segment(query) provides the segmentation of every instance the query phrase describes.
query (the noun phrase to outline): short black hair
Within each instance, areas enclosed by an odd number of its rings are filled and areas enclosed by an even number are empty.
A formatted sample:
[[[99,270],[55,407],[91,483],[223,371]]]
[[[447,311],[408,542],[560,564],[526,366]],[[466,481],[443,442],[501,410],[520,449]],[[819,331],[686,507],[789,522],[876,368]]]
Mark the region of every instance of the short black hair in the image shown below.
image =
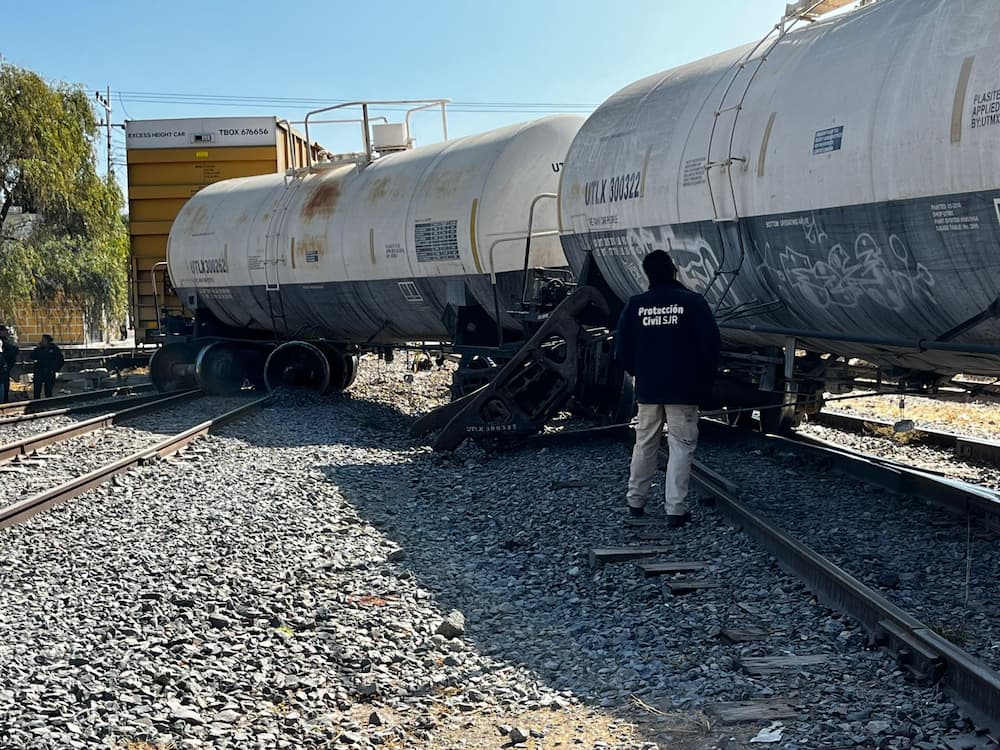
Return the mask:
[[[661,250],[654,250],[643,258],[642,263],[642,267],[652,287],[667,284],[676,279],[676,267],[669,255],[665,252]]]
[[[42,334],[42,339],[43,339],[51,343],[54,340],[52,335],[48,334]]]

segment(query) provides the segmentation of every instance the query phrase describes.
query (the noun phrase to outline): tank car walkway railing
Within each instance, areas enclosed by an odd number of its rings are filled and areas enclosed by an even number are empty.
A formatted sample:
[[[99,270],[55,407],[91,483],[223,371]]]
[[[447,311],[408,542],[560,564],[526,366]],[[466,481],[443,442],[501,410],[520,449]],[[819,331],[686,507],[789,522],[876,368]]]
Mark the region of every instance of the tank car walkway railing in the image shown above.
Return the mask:
[[[373,155],[370,124],[372,120],[368,109],[373,106],[406,106],[411,107],[404,116],[408,133],[410,117],[413,113],[440,106],[442,123],[443,140],[448,141],[448,130],[446,106],[452,102],[448,99],[419,99],[417,100],[379,100],[357,101],[343,103],[310,111],[305,116],[304,125],[306,142],[311,143],[309,132],[310,117],[327,112],[356,107],[360,107],[362,112],[362,133],[365,163],[371,162]],[[314,164],[311,149],[307,149],[307,169],[312,171]]]

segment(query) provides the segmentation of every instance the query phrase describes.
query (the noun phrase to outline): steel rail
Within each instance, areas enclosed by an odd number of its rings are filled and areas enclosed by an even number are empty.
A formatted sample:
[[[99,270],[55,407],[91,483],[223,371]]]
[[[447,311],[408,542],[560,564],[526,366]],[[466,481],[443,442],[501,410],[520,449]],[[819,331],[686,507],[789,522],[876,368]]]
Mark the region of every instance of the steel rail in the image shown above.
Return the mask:
[[[921,442],[940,447],[952,449],[957,457],[966,460],[979,460],[1000,465],[1000,442],[983,438],[977,438],[918,426],[908,433],[917,437]],[[809,422],[844,430],[862,432],[865,425],[873,425],[884,430],[892,430],[895,423],[887,420],[850,415],[842,413],[824,411],[809,416]]]
[[[200,390],[195,389],[168,395],[156,394],[155,400],[142,396],[146,403],[96,417],[32,436],[0,446],[0,463],[7,462],[29,454],[42,448],[102,429],[184,401],[203,394]]]
[[[916,496],[957,516],[978,518],[991,527],[1000,526],[1000,492],[904,464],[896,461],[867,454],[814,437],[798,434],[788,437],[769,434],[756,436],[764,446],[769,445],[794,452],[799,455],[826,463],[832,469],[858,480],[898,494]],[[733,434],[741,431],[714,420],[701,419],[700,424],[705,434]]]
[[[692,481],[705,497],[713,499],[717,509],[732,523],[758,542],[787,570],[805,583],[819,599],[829,606],[854,618],[864,627],[872,642],[885,648],[905,667],[920,678],[940,682],[947,692],[979,722],[995,731],[1000,727],[1000,674],[956,646],[824,557],[791,537],[763,516],[752,511],[740,502],[738,487],[696,461],[692,471]]]
[[[128,385],[98,390],[86,391],[81,393],[44,399],[17,401],[4,404],[0,404],[0,416],[12,414],[19,414],[32,413],[90,400],[96,397],[107,396],[113,396],[125,390],[136,392],[148,391],[154,388],[153,384]]]
[[[272,398],[270,394],[190,428],[151,447],[140,450],[115,462],[71,480],[59,486],[0,509],[0,528],[16,525],[39,513],[107,482],[114,476],[133,467],[177,452],[196,440],[235,420],[264,406]]]
[[[1000,522],[1000,493],[989,489],[919,469],[891,460],[869,455],[810,436],[796,436],[792,438],[768,435],[764,440],[830,462],[833,468],[856,479],[902,495],[917,496],[956,515],[980,518],[994,526]]]
[[[10,417],[0,417],[0,428],[9,424],[16,424],[72,414],[84,414],[104,411],[118,407],[136,406],[163,398],[165,394],[160,392],[150,394],[102,400],[95,402],[90,402],[75,406],[71,406],[59,409],[22,414]],[[181,391],[171,392],[178,393]]]

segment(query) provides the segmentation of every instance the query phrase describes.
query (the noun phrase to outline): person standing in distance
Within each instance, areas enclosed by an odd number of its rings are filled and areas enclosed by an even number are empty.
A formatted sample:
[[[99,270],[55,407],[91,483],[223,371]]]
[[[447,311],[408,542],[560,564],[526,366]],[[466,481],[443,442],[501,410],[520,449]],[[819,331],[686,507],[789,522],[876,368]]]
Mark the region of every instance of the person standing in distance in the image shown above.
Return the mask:
[[[19,349],[7,325],[0,325],[0,343],[2,359],[0,363],[0,395],[0,403],[5,403],[9,400],[10,388],[10,381],[19,353]]]
[[[690,520],[687,498],[690,472],[698,437],[698,406],[710,397],[721,348],[719,330],[709,306],[702,296],[685,288],[676,278],[676,267],[665,251],[657,250],[646,255],[641,264],[649,282],[649,291],[631,297],[620,317],[616,331],[615,357],[634,378],[638,414],[635,444],[631,460],[627,499],[631,516],[642,517],[657,466],[657,453],[665,421],[667,425],[669,454],[665,485],[665,499],[668,528],[680,528]]]
[[[62,367],[64,363],[64,357],[58,346],[54,344],[53,337],[48,334],[43,334],[39,343],[32,352],[33,368],[33,399],[40,399],[43,389],[46,398],[51,397],[55,381],[56,374]]]

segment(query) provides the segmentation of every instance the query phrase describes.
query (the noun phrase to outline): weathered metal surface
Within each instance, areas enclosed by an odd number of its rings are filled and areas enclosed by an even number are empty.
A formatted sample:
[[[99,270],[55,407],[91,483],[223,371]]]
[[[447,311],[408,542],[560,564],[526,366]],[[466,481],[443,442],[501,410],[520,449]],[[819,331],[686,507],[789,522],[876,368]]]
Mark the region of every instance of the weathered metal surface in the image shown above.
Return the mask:
[[[917,342],[941,340],[957,347],[995,346],[1000,337],[1000,322],[993,316],[1000,276],[995,250],[1000,240],[995,200],[1000,197],[1000,112],[996,110],[1000,56],[1000,18],[990,0],[883,0],[793,31],[774,46],[740,48],[638,81],[609,98],[585,123],[567,155],[560,199],[565,251],[577,273],[590,257],[621,300],[643,288],[640,258],[655,248],[669,251],[678,262],[683,283],[704,293],[722,317],[737,315],[745,330],[723,330],[728,345],[781,345],[780,337],[754,328],[836,334],[840,339],[811,339],[803,332],[799,347],[861,357],[873,362],[946,372],[995,373],[1000,370],[1000,354],[993,352],[921,351]],[[905,344],[906,350],[853,341],[875,336]]]
[[[447,331],[442,319],[447,307],[464,305],[473,297],[492,315],[495,308],[492,275],[498,274],[499,310],[506,326],[520,325],[506,314],[512,293],[520,293],[529,207],[535,195],[556,190],[563,158],[582,118],[558,115],[526,124],[384,156],[361,168],[354,162],[317,166],[313,171],[226,181],[205,188],[192,197],[173,223],[168,250],[171,278],[188,308],[206,307],[223,322],[240,327],[307,331],[307,335],[343,341],[383,343],[444,338]],[[567,265],[557,235],[556,202],[544,201],[536,213],[530,263],[533,268]],[[282,321],[276,321],[275,304],[280,305]]]

